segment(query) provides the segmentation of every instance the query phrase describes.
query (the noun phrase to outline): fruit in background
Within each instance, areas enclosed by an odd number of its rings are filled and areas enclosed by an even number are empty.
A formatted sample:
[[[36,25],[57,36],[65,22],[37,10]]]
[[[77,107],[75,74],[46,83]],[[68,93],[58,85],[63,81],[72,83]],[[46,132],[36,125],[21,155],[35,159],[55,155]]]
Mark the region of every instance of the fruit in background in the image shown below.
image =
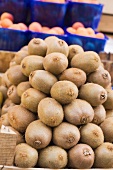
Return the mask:
[[[25,31],[29,29],[28,28],[24,23],[19,23],[16,25],[20,25],[18,26],[22,29],[21,30]]]
[[[13,23],[14,19],[14,18],[12,14],[7,12],[3,12],[5,13],[2,13],[0,19],[2,20],[7,18],[8,19],[12,21]]]
[[[49,32],[50,28],[49,27],[43,26],[42,28],[42,32],[45,33],[47,33],[48,30]]]
[[[102,33],[98,33],[94,36],[96,36],[96,38],[100,38],[104,39],[104,34]]]
[[[56,30],[52,29],[50,29],[45,33],[52,34],[58,34]]]
[[[90,27],[86,28],[86,29],[88,33],[91,37],[96,37],[95,34],[94,30],[91,28]]]
[[[1,21],[1,25],[3,28],[7,28],[11,26],[13,23],[10,19],[6,18],[2,20]]]
[[[86,28],[80,27],[76,30],[76,34],[84,36],[88,36],[88,32],[87,32]]]
[[[29,26],[30,27],[28,27],[30,31],[41,32],[42,31],[42,27],[40,23],[36,22],[32,22]]]
[[[94,4],[98,4],[100,3],[96,0],[71,0],[74,2],[78,2],[87,3]]]
[[[76,34],[76,30],[74,28],[70,27],[69,27],[65,30],[67,30],[67,32],[74,34]]]
[[[56,31],[59,35],[64,35],[64,30],[60,27],[53,27],[52,29]]]
[[[84,25],[80,22],[75,22],[74,24],[73,22],[72,28],[77,29],[80,27],[83,27],[84,29]]]

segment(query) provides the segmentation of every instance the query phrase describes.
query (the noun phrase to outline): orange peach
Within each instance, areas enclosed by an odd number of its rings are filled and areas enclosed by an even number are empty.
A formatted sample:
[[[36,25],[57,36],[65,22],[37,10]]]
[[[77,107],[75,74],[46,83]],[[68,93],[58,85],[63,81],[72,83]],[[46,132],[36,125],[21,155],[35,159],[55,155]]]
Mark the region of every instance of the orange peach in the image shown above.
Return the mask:
[[[84,29],[84,25],[80,22],[75,22],[75,24],[74,22],[72,26],[74,29],[78,29],[79,27],[83,27]]]
[[[55,27],[51,28],[53,29],[60,35],[64,35],[64,30],[60,27]]]
[[[4,18],[5,19],[1,20],[1,25],[3,28],[7,28],[11,26],[13,23],[10,19]]]
[[[72,34],[76,34],[76,30],[74,28],[70,27],[69,27],[65,30],[68,32]]]
[[[27,26],[23,23],[18,23],[18,24],[21,29],[21,30],[25,31],[28,30]]]
[[[30,27],[28,27],[30,31],[39,32],[43,31],[42,30],[42,27],[40,23],[36,22],[32,22],[29,26]]]
[[[4,18],[10,19],[13,23],[14,19],[13,15],[7,12],[5,12],[1,14],[1,20],[6,19]]]
[[[94,35],[96,35],[96,38],[104,39],[104,34],[102,33],[98,33]]]
[[[76,32],[76,34],[83,36],[88,36],[88,33],[86,28],[80,27],[79,27]]]
[[[87,29],[86,27],[87,33],[88,31],[89,36],[94,37],[96,37],[95,34],[94,30],[92,28],[88,27]]]
[[[21,30],[21,27],[17,24],[12,24],[9,28],[9,29],[20,30]]]
[[[49,34],[59,34],[55,31],[57,30],[51,29],[46,32]]]
[[[46,33],[51,29],[49,27],[43,26],[42,28],[42,32],[45,33]]]

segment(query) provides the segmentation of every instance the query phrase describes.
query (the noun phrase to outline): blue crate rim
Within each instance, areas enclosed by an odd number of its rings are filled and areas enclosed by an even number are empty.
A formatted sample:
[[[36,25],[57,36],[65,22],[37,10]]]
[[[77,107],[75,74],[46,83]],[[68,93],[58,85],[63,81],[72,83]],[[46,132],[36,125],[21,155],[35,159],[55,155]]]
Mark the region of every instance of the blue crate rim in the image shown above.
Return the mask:
[[[5,32],[5,30],[11,32],[9,31],[13,32],[12,31],[17,32],[20,33],[18,32],[25,33],[29,31],[29,30],[24,31],[26,30],[17,30],[9,28],[0,28],[0,30],[4,30]]]
[[[97,4],[90,3],[80,2],[74,2],[70,0],[66,1],[69,3],[82,5],[93,6],[99,7],[97,6],[103,7],[105,5],[101,3]]]
[[[55,4],[56,5],[57,4],[63,6],[63,5],[67,5],[69,3],[67,2],[62,3],[54,2],[46,2],[38,0],[34,0],[30,3],[37,2],[37,3],[40,2],[40,4]]]

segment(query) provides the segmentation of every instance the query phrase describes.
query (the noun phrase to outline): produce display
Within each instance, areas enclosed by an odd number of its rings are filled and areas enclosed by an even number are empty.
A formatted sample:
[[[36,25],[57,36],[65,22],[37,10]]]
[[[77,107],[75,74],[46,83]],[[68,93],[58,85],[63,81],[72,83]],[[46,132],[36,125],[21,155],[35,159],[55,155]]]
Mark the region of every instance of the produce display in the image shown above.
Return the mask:
[[[113,91],[111,88],[111,77],[108,71],[104,69],[99,56],[95,51],[84,51],[82,47],[78,45],[69,45],[63,40],[55,36],[50,36],[44,39],[36,38],[31,39],[29,43],[18,51],[13,59],[10,63],[10,65],[6,72],[1,77],[0,82],[0,91],[2,95],[0,97],[1,109],[0,126],[4,125],[7,126],[15,131],[17,135],[17,144],[15,149],[14,162],[14,166],[25,168],[30,168],[32,167],[58,169],[67,168],[83,169],[96,168],[113,168],[113,133],[112,129],[113,121],[112,117],[113,115]]]

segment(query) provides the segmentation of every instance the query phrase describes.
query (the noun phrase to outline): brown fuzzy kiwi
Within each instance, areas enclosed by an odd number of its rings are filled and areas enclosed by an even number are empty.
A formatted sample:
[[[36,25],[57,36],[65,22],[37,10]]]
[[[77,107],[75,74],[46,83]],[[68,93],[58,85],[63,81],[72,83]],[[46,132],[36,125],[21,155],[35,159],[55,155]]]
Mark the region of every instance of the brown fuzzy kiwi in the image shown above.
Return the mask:
[[[53,43],[55,39],[58,39],[58,37],[54,36],[49,36],[45,38],[44,41],[47,42],[45,43],[49,45],[50,42],[50,45],[53,40]]]
[[[8,113],[4,114],[0,117],[0,129],[2,125],[7,126],[9,126],[10,125],[8,117]]]
[[[92,72],[96,71],[96,70],[99,66],[101,62],[100,59],[99,55],[95,52],[93,51],[85,51],[87,52],[83,52],[76,55],[72,58],[71,63],[71,67],[79,68],[81,69],[88,74]]]
[[[111,81],[111,77],[109,72],[107,70],[103,69],[98,69],[92,73],[88,75],[87,80],[87,82],[90,82],[98,84],[105,88],[109,85]]]
[[[82,85],[85,84],[86,80],[86,74],[83,70],[76,68],[69,68],[67,69],[61,73],[61,75],[59,77],[60,82],[62,80],[67,80],[73,82],[78,88]]]
[[[15,149],[14,161],[14,165],[18,166],[16,167],[27,168],[31,168],[35,167],[36,163],[37,165],[38,157],[38,151],[27,144],[25,143],[20,143],[22,144],[18,144]]]
[[[11,126],[7,126],[8,129],[14,131],[16,133],[17,137],[16,140],[17,138],[16,145],[17,145],[21,143],[24,143],[25,142],[24,135],[19,132]]]
[[[3,100],[4,100],[8,97],[7,94],[8,89],[5,85],[1,85],[0,88],[0,92],[2,92],[3,96]]]
[[[83,48],[79,45],[73,44],[75,45],[69,45],[69,53],[68,58],[70,62],[72,58],[77,54],[84,52]]]
[[[26,45],[24,46],[19,50],[28,51],[28,45]]]
[[[65,149],[69,149],[74,146],[79,142],[80,137],[80,133],[78,127],[67,122],[62,122],[62,123],[53,129],[53,143],[56,145],[61,147]]]
[[[8,74],[8,70],[9,70],[8,68],[6,72],[5,72],[3,77],[2,78],[2,85],[6,86],[8,89],[12,84],[9,79],[7,75]]]
[[[73,100],[77,98],[78,94],[78,89],[76,85],[72,82],[71,81],[63,80],[64,81],[59,81],[54,84],[51,89],[50,94],[51,92],[51,97],[57,100],[59,103],[64,104],[68,104],[72,102]]]
[[[7,103],[2,106],[1,115],[3,115],[8,112],[8,111],[11,107],[15,105],[14,102],[13,104],[11,100],[11,103]]]
[[[10,125],[18,131],[22,133],[24,133],[27,127],[30,123],[36,119],[36,116],[31,112],[26,109],[20,105],[14,105],[16,106],[12,106],[8,111],[8,118]]]
[[[67,154],[67,153],[64,149],[57,146],[55,146],[51,145],[53,146],[48,146],[45,148],[39,151],[39,153],[38,166],[42,168],[46,168],[57,169],[61,169],[66,167],[68,161]]]
[[[31,146],[36,149],[40,149],[44,148],[48,146],[52,138],[52,130],[51,128],[47,126],[39,120],[34,120],[36,121],[31,122],[28,126],[25,133],[25,137],[26,143],[30,145]]]
[[[46,40],[47,47],[47,51],[46,55],[54,52],[58,52],[63,53],[67,58],[69,53],[69,48],[67,43],[63,40],[58,38],[54,38],[54,41],[50,39],[47,41]],[[49,40],[49,44],[48,42]]]
[[[25,91],[30,88],[31,88],[31,86],[29,82],[30,81],[24,81],[26,82],[22,82],[17,85],[17,93],[19,97],[20,95],[20,98],[23,93]]]
[[[39,70],[43,70],[44,68],[43,69],[43,64],[44,58],[42,56],[30,55],[28,56],[22,60],[21,65],[21,70],[24,75],[28,77],[29,77],[29,76],[32,71]]]
[[[64,71],[68,66],[68,61],[67,57],[63,54],[59,52],[53,52],[53,53],[46,55],[44,59],[43,64],[45,70],[51,72],[53,74],[58,75]]]
[[[14,58],[10,61],[9,66],[9,68],[15,65],[17,65],[17,64],[15,60],[15,58]]]
[[[11,99],[12,103],[16,104],[20,104],[21,100],[20,96],[18,96],[17,91],[17,87],[15,85],[11,85],[8,89],[7,94],[8,98]]]
[[[29,55],[36,55],[43,56],[43,58],[46,54],[47,48],[47,46],[44,40],[39,38],[33,38],[33,40],[32,38],[28,44],[28,51]]]
[[[73,100],[70,104],[66,105],[65,104],[63,108],[64,110],[64,115],[66,120],[70,123],[76,125],[80,125],[88,123],[92,121],[94,116],[94,111],[92,107],[87,101],[79,99],[77,99]]]
[[[111,117],[113,117],[113,109],[106,109],[106,118]]]
[[[79,94],[78,98],[85,100],[91,104],[93,106],[97,106],[104,103],[107,99],[107,93],[105,89],[101,86],[97,84],[93,83],[87,83],[83,85],[82,85],[79,90]]]
[[[28,51],[23,50],[25,51],[21,50],[17,52],[16,53],[14,58],[17,65],[18,64],[19,65],[24,58],[29,55],[28,52]]]
[[[112,128],[113,124],[113,121],[112,117],[109,117],[105,119],[100,125],[101,128],[104,134],[105,142],[111,142],[112,144],[113,140],[113,132]]]
[[[103,104],[103,105],[105,108],[106,109],[113,109],[113,90],[111,89],[106,89],[107,93],[107,99]]]
[[[95,152],[95,159],[93,167],[96,168],[113,168],[113,144],[108,142],[104,142],[104,143],[99,146],[99,147],[95,149],[94,154]]]
[[[68,159],[69,159],[68,163],[68,167],[75,169],[90,169],[93,165],[95,156],[94,153],[93,149],[89,146],[89,145],[80,143],[76,145],[68,151]]]
[[[63,110],[62,105],[55,100],[55,99],[48,97],[47,97],[43,99],[39,102],[38,107],[38,111],[37,109],[39,119],[44,123],[49,126],[52,127],[58,126],[63,120],[64,116],[64,114]]]
[[[89,124],[84,125],[81,127],[80,128],[80,141],[83,143],[87,144],[93,148],[94,149],[101,145],[104,141],[104,135],[102,130],[98,125],[91,123],[87,123]]]
[[[46,94],[49,94],[50,92],[51,87],[58,81],[56,77],[51,73],[47,71],[43,70],[36,70],[32,72],[31,72],[29,77],[29,81],[32,87]]]
[[[99,125],[101,123],[105,120],[106,116],[106,111],[104,107],[102,106],[104,105],[98,105],[100,106],[93,107],[94,111],[94,117],[92,121],[92,123]]]
[[[39,103],[42,99],[46,97],[46,95],[38,90],[37,90],[33,88],[30,88],[28,89],[22,94],[21,99],[21,105],[27,109],[31,111],[36,113],[37,112],[37,108]]]
[[[11,67],[10,67],[7,72],[7,76],[9,80],[13,85],[17,85],[21,82],[29,80],[27,79],[29,78],[25,76],[21,71],[21,66],[20,65],[16,65]]]

